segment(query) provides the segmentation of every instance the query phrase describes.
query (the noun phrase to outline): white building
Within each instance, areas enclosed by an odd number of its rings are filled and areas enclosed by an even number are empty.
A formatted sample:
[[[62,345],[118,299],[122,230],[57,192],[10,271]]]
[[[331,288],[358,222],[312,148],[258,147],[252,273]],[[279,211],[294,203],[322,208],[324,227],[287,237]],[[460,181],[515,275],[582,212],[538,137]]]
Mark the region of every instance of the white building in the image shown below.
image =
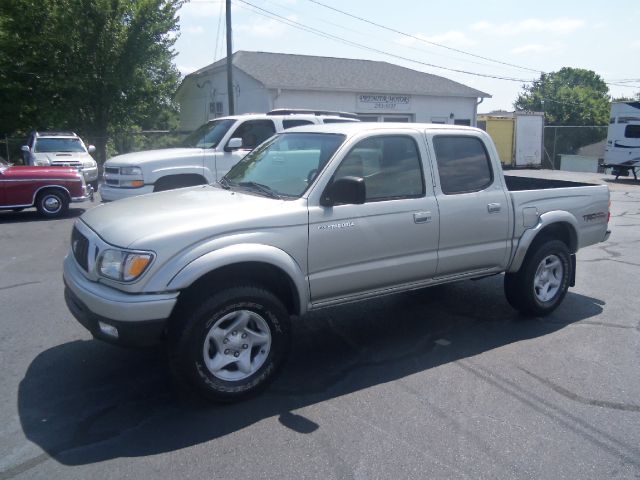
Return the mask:
[[[279,108],[331,110],[357,113],[364,121],[391,121],[424,122],[476,125],[477,104],[490,95],[442,77],[420,72],[385,62],[276,53],[237,51],[233,56],[233,89],[236,113],[265,112]],[[225,58],[186,76],[175,97],[181,108],[180,128],[184,130],[192,130],[211,119],[228,114],[226,63]]]

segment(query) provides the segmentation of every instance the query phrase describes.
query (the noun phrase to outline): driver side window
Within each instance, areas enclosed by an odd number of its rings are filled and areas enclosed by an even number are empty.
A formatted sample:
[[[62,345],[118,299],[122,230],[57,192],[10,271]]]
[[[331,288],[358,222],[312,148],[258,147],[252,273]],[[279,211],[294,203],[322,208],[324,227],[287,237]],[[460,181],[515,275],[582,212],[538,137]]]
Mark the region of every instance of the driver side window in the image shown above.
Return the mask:
[[[415,198],[425,196],[425,191],[421,160],[417,146],[414,140],[410,136],[395,135],[368,138],[356,144],[346,156],[334,175],[335,179],[350,176],[364,178],[367,202],[406,198]]]
[[[260,144],[275,134],[275,128],[274,123],[270,120],[249,120],[242,123],[235,131],[232,136],[232,138],[242,138],[242,149],[253,149]]]

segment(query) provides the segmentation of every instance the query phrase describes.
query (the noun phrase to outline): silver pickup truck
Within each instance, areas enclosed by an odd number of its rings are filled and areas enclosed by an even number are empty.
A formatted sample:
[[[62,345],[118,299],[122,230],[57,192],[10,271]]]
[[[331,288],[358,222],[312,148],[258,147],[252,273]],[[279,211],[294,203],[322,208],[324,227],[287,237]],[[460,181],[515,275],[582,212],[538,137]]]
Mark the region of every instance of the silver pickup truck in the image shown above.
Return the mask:
[[[609,197],[608,187],[568,182],[504,176],[495,148],[487,134],[474,128],[441,125],[352,123],[298,127],[272,136],[237,164],[219,183],[145,195],[95,207],[76,221],[64,267],[65,295],[70,312],[97,338],[121,345],[144,345],[165,341],[176,377],[211,400],[234,401],[258,392],[270,382],[285,359],[291,335],[290,320],[315,309],[438,284],[504,273],[506,296],[512,306],[526,315],[549,315],[562,301],[569,286],[574,285],[577,249],[608,239]]]

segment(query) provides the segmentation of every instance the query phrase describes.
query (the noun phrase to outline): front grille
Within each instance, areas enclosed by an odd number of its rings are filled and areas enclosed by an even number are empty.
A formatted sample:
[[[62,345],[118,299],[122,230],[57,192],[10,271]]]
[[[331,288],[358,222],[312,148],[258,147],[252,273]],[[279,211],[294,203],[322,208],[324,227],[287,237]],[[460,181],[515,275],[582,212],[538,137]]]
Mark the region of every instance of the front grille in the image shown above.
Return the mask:
[[[116,174],[116,175],[120,173],[119,171],[119,167],[105,167],[105,173],[110,174]]]
[[[79,232],[77,228],[74,226],[72,233],[71,239],[72,249],[74,257],[80,266],[86,271],[88,270],[88,256],[89,242],[87,238]]]
[[[81,162],[75,161],[54,161],[53,163],[52,161],[52,166],[73,167],[80,167],[82,166]]]

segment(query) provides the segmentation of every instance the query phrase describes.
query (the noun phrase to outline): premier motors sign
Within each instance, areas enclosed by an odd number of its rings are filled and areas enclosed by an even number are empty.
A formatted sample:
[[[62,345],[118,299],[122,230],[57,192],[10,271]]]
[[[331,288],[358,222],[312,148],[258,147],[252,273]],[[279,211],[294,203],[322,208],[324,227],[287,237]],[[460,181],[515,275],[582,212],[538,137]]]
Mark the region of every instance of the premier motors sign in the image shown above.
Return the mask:
[[[380,110],[385,111],[409,111],[411,107],[411,95],[375,94],[359,94],[357,98],[357,107],[359,111],[368,110],[376,111]]]

